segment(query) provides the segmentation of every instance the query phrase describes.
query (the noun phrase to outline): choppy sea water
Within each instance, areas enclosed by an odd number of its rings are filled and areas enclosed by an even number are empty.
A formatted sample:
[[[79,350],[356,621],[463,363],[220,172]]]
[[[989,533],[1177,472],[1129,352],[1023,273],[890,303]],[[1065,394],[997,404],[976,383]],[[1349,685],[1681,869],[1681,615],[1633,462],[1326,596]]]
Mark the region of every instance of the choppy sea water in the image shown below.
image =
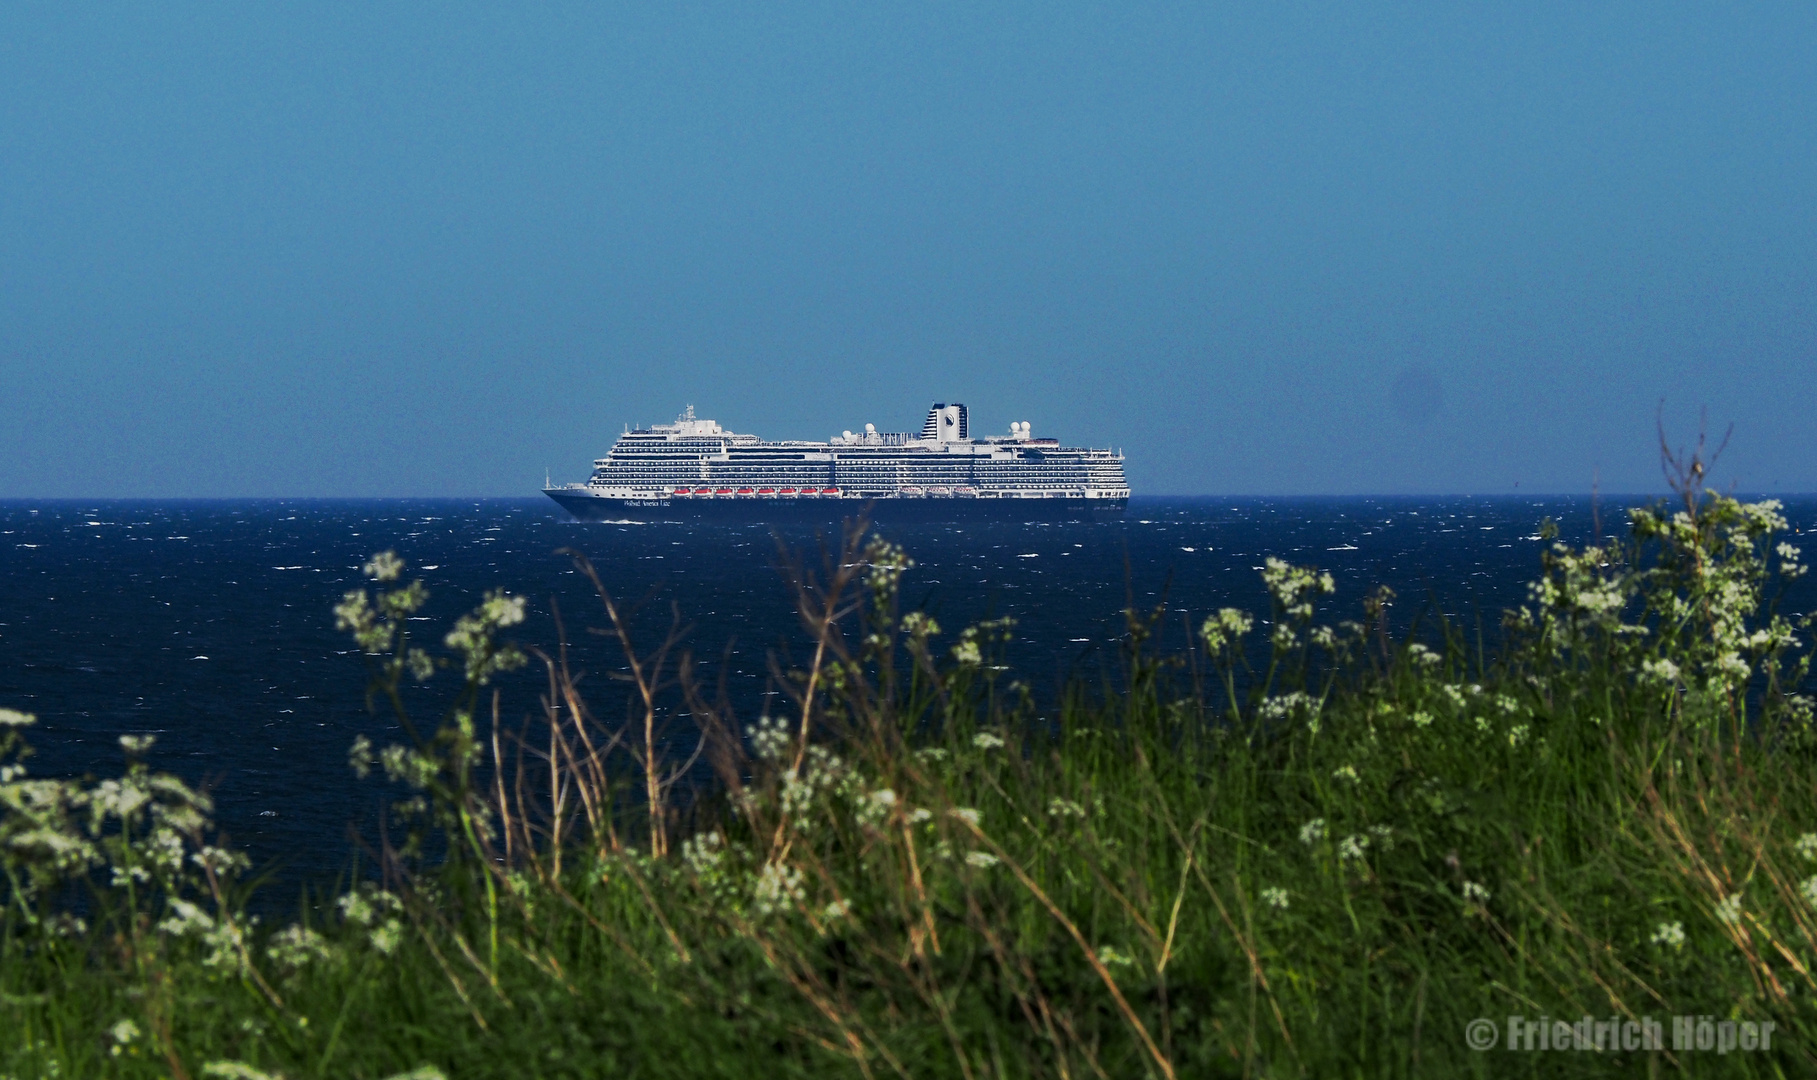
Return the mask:
[[[394,548],[432,590],[421,637],[435,644],[454,617],[496,586],[526,596],[531,616],[514,636],[525,645],[553,649],[559,608],[579,666],[601,674],[615,666],[615,654],[584,628],[603,625],[597,601],[560,548],[585,551],[617,597],[642,604],[641,630],[651,637],[678,608],[706,679],[724,678],[730,698],[753,715],[762,704],[770,655],[802,650],[803,635],[778,566],[780,540],[819,562],[813,528],[777,535],[770,526],[576,523],[544,500],[247,501],[243,502],[0,502],[0,706],[36,713],[34,774],[107,774],[121,767],[120,733],[155,733],[154,764],[211,787],[230,838],[289,877],[328,874],[347,865],[350,823],[371,821],[386,793],[376,780],[357,781],[346,766],[346,748],[359,732],[384,743],[391,725],[366,711],[364,663],[334,626],[330,609],[345,590],[361,586],[360,563],[373,552]],[[1441,612],[1494,641],[1502,609],[1520,604],[1540,562],[1536,523],[1550,516],[1571,542],[1622,526],[1619,499],[1455,499],[1137,500],[1116,523],[908,525],[887,532],[917,563],[904,580],[904,605],[926,607],[950,634],[980,617],[1016,619],[1008,664],[1040,694],[1114,663],[1126,605],[1167,607],[1162,627],[1176,647],[1206,611],[1227,605],[1267,611],[1258,571],[1269,554],[1331,570],[1341,589],[1321,610],[1326,621],[1358,617],[1361,596],[1381,583],[1398,591],[1397,630],[1421,610]],[[507,721],[536,709],[543,676],[531,669],[500,682]],[[1787,501],[1794,529],[1817,528],[1817,499]],[[1783,602],[1788,611],[1817,608],[1809,578]]]

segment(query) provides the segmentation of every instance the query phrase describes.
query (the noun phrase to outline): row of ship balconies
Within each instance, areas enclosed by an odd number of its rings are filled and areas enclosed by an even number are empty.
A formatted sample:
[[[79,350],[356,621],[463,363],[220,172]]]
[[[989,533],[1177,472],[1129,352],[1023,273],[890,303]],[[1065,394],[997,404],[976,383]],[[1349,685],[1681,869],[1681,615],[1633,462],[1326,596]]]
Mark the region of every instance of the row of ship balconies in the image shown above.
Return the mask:
[[[605,496],[627,498],[718,499],[807,499],[950,498],[1128,498],[1129,490],[1125,487],[1023,485],[982,489],[968,485],[904,485],[885,488],[868,488],[856,486],[741,486],[707,485],[651,486],[595,483],[588,485]]]
[[[744,482],[748,484],[811,484],[819,479],[834,485],[849,480],[876,480],[893,484],[916,482],[923,484],[967,484],[971,482],[995,482],[1024,475],[1070,483],[1123,479],[1123,468],[1112,465],[1023,465],[1006,469],[980,469],[955,462],[949,468],[936,465],[842,465],[836,469],[782,465],[699,467],[642,467],[602,469],[593,474],[622,484],[704,482]]]

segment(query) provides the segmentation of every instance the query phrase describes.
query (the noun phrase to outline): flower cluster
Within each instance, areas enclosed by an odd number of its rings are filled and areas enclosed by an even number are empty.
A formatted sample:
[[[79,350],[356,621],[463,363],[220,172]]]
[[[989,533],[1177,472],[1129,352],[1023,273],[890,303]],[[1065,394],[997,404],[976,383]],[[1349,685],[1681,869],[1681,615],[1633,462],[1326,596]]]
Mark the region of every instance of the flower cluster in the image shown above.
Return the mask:
[[[951,651],[952,658],[961,669],[979,667],[985,658],[985,647],[992,642],[1005,643],[1010,640],[1014,620],[1007,616],[993,620],[985,620],[963,630]]]
[[[523,623],[525,616],[525,601],[523,597],[508,596],[503,590],[495,590],[486,594],[482,602],[474,611],[459,618],[443,641],[449,648],[462,655],[467,681],[478,686],[485,686],[493,675],[521,667],[526,659],[522,651],[510,644],[497,642],[498,631]]]
[[[1264,582],[1280,614],[1286,618],[1300,621],[1309,620],[1313,614],[1313,597],[1320,594],[1328,595],[1335,592],[1335,582],[1330,574],[1307,567],[1297,567],[1273,556],[1266,558],[1263,573]]]
[[[1201,636],[1207,649],[1215,654],[1221,651],[1226,645],[1238,643],[1252,630],[1253,620],[1252,615],[1238,609],[1225,607],[1206,619],[1201,628]]]
[[[1650,939],[1651,943],[1676,950],[1682,949],[1686,941],[1686,935],[1681,920],[1668,923],[1662,922],[1656,928]]]

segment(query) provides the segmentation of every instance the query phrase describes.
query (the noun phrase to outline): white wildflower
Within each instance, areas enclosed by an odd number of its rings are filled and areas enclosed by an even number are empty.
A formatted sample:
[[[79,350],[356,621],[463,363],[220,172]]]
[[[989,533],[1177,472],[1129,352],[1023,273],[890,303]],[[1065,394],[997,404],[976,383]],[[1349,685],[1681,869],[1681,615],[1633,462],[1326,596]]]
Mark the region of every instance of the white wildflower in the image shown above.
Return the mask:
[[[1272,720],[1288,718],[1292,716],[1305,715],[1315,720],[1322,704],[1320,699],[1300,691],[1295,691],[1284,695],[1267,697],[1259,706],[1259,713],[1263,718]]]
[[[1370,839],[1366,836],[1359,834],[1353,834],[1343,838],[1339,845],[1339,854],[1341,859],[1358,860],[1363,858],[1366,851],[1370,844]]]
[[[898,801],[896,793],[889,787],[870,792],[858,805],[858,816],[861,823],[875,828],[888,818]]]
[[[1360,775],[1354,766],[1346,764],[1333,771],[1334,779],[1346,781],[1352,784],[1360,784]]]
[[[1720,921],[1730,924],[1740,923],[1742,911],[1743,894],[1738,892],[1731,894],[1717,904],[1715,913]]]
[[[1227,643],[1241,639],[1252,627],[1254,621],[1248,613],[1232,608],[1224,608],[1214,615],[1206,619],[1201,628],[1201,635],[1208,649],[1215,653],[1224,647]]]
[[[1128,967],[1135,965],[1135,959],[1112,945],[1103,945],[1097,952],[1098,962],[1106,967]]]
[[[976,734],[972,740],[975,747],[979,749],[988,751],[1003,748],[1004,740],[997,735],[989,732],[981,732]]]
[[[1312,845],[1324,840],[1327,834],[1327,827],[1324,818],[1315,818],[1303,825],[1299,832],[1299,838],[1303,844]]]
[[[903,616],[901,626],[904,631],[915,637],[923,637],[940,634],[940,628],[935,620],[924,612],[916,611]]]
[[[373,948],[383,955],[391,955],[401,942],[403,930],[402,923],[396,919],[389,919],[385,923],[371,931],[369,941]]]
[[[1431,714],[1423,710],[1418,710],[1413,713],[1410,718],[1416,728],[1423,729],[1431,724],[1434,718]]]
[[[242,853],[210,846],[205,846],[190,857],[197,866],[218,874],[228,874],[250,868],[250,859]]]
[[[49,932],[58,937],[73,938],[85,936],[90,928],[84,919],[65,913],[59,913],[46,920],[44,925]]]
[[[232,969],[244,974],[247,967],[247,958],[245,954],[245,930],[239,923],[230,918],[224,918],[202,935],[202,942],[209,950],[209,954],[202,960],[206,967]],[[256,922],[256,917],[247,920],[248,926]]]
[[[1263,574],[1265,584],[1283,615],[1290,619],[1311,619],[1313,612],[1312,598],[1317,594],[1330,594],[1335,592],[1335,583],[1330,573],[1321,573],[1309,567],[1297,567],[1271,556],[1266,559]]]
[[[1085,808],[1076,802],[1056,796],[1049,801],[1048,814],[1054,817],[1069,817],[1084,818],[1086,814]]]
[[[1508,742],[1511,748],[1518,748],[1527,740],[1530,730],[1529,725],[1523,723],[1514,726],[1507,733]]]
[[[785,758],[792,743],[792,736],[786,722],[779,718],[763,716],[749,730],[749,735],[755,755],[761,760],[772,763],[781,761]]]
[[[357,892],[350,892],[338,898],[337,904],[345,920],[360,926],[369,926],[374,916],[374,911],[370,902]]]
[[[154,830],[147,842],[145,851],[148,861],[166,873],[174,873],[180,870],[183,861],[184,847],[183,837],[173,829],[161,827]]]
[[[1285,889],[1277,887],[1266,887],[1261,892],[1261,898],[1266,905],[1272,908],[1283,910],[1287,909],[1289,905],[1289,895]]]
[[[1490,891],[1484,886],[1477,882],[1465,881],[1462,886],[1462,893],[1464,900],[1468,903],[1478,905],[1486,904],[1490,897]]]
[[[1801,835],[1795,843],[1794,847],[1798,854],[1808,861],[1817,861],[1817,832],[1808,832]]]
[[[170,916],[158,923],[157,928],[160,932],[174,936],[182,936],[205,933],[214,927],[214,920],[196,905],[186,900],[173,898],[169,902]]]
[[[312,929],[293,924],[274,934],[267,948],[267,956],[278,966],[289,969],[298,969],[312,961],[330,959],[333,954],[326,940],[318,933]]]
[[[121,1019],[111,1026],[108,1033],[115,1044],[122,1045],[130,1044],[140,1036],[141,1032],[135,1022],[129,1019]]]
[[[1686,936],[1682,922],[1675,921],[1670,923],[1660,922],[1649,940],[1653,944],[1676,949],[1682,949],[1686,941]]]
[[[802,900],[802,876],[800,870],[791,866],[774,863],[769,863],[764,866],[754,887],[753,893],[754,907],[759,915],[769,915],[792,908]]]
[[[364,574],[378,582],[383,583],[394,581],[400,576],[405,567],[404,562],[392,551],[388,550],[375,555],[361,568]]]
[[[718,885],[720,878],[719,872],[726,853],[723,838],[716,829],[685,840],[682,846],[682,860],[696,878],[709,886]]]
[[[972,851],[967,854],[966,859],[967,864],[975,868],[986,869],[993,867],[1000,861],[994,854],[981,851]]]
[[[978,810],[970,808],[956,808],[950,811],[952,816],[960,819],[973,826],[977,826],[982,818]]]
[[[90,805],[97,820],[103,817],[111,816],[123,819],[133,816],[151,800],[151,793],[139,784],[129,781],[124,782],[108,779],[97,783],[90,796]]]
[[[364,779],[370,774],[372,766],[377,760],[369,737],[364,734],[358,734],[350,746],[348,753],[348,765],[358,779]]]
[[[1410,660],[1423,667],[1429,667],[1439,664],[1443,657],[1419,643],[1411,643],[1407,649],[1407,654]]]
[[[829,904],[821,912],[822,920],[827,921],[835,921],[845,917],[850,913],[851,907],[849,900],[840,899]]]

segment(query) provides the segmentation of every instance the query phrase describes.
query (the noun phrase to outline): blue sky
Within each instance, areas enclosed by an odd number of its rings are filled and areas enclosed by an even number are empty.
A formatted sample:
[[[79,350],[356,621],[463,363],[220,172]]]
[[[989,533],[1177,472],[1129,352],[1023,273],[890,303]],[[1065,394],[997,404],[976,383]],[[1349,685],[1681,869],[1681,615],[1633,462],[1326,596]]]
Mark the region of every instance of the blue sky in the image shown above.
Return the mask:
[[[1737,431],[1718,478],[1756,492],[1817,491],[1817,9],[1807,4],[814,4],[770,0],[753,5],[7,4],[0,25],[0,497],[527,494],[544,478],[577,479],[624,425],[667,420],[687,404],[741,431],[818,439],[845,427],[914,428],[931,400],[965,400],[983,431],[1027,418],[1037,434],[1125,449],[1138,494],[1518,493],[1659,488],[1654,417],[1688,440],[1701,412]]]

